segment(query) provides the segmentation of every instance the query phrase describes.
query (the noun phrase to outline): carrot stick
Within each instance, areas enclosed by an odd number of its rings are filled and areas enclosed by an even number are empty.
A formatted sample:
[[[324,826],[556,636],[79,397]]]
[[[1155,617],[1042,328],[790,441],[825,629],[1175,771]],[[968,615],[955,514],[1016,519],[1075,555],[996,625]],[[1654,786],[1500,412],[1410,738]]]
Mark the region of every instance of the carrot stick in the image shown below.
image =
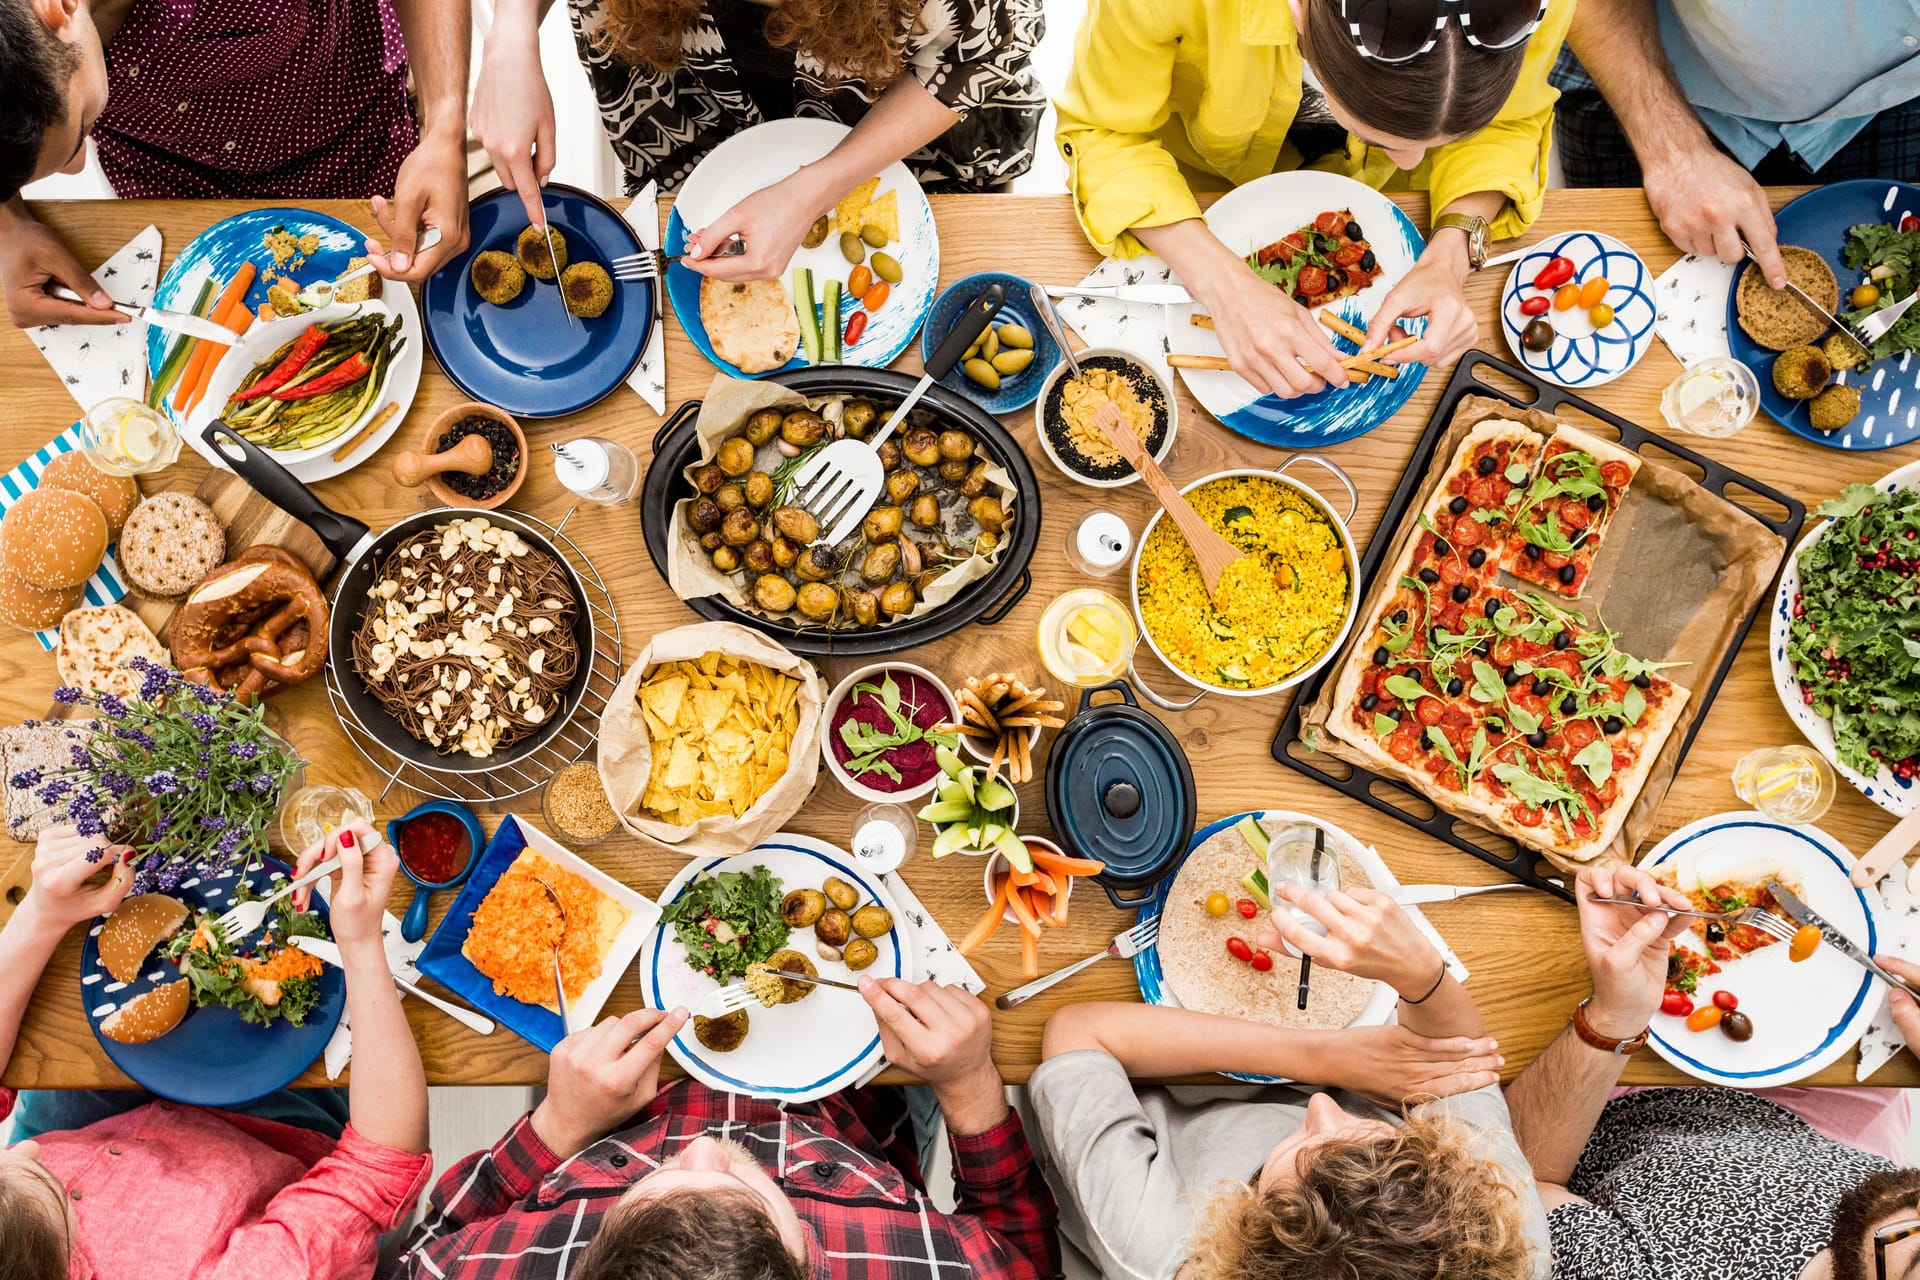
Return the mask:
[[[1013,885],[1023,887],[1035,883],[1037,873],[1031,869],[1023,869],[1016,867],[1010,867],[1010,877]]]
[[[1029,846],[1029,852],[1036,867],[1058,875],[1073,876],[1095,875],[1104,871],[1104,863],[1096,860],[1070,858],[1052,853],[1036,846]]]
[[[1046,895],[1049,899],[1061,891],[1058,881],[1045,871],[1036,868],[1031,874],[1032,878],[1029,883],[1033,892]]]
[[[211,315],[212,319],[237,333],[245,332],[245,324],[236,324],[234,314],[237,310],[249,323],[253,316],[245,308],[244,299],[258,272],[253,262],[243,262],[223,289]],[[189,412],[200,395],[196,388],[217,361],[216,350],[223,354],[226,349],[218,344],[201,341],[194,349],[186,372],[175,390],[174,407],[183,414]]]
[[[1023,932],[1021,938],[1022,973],[1024,978],[1031,980],[1039,977],[1038,938],[1037,932]]]
[[[987,941],[996,931],[1002,921],[1007,904],[1010,882],[1003,879],[986,911],[969,931],[958,947],[960,954],[966,955]]]
[[[1067,922],[1069,895],[1063,890],[1054,897],[1052,910],[1047,920],[1048,924],[1052,927],[1063,927]]]
[[[1006,904],[1013,912],[1024,930],[1037,937],[1041,931],[1042,927],[1035,912],[1025,893],[1017,888],[1010,888]]]

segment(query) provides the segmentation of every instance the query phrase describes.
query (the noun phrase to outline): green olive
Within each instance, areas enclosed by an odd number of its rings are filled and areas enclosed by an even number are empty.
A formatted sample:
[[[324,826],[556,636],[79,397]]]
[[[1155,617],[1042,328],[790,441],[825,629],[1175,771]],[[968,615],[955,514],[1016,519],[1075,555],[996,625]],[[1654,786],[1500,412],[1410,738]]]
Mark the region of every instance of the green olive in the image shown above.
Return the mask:
[[[876,249],[884,248],[889,242],[889,237],[883,229],[871,223],[863,225],[859,234],[859,239],[869,246]]]
[[[1000,350],[1000,341],[994,329],[990,325],[982,334],[979,356],[990,363]]]
[[[1020,324],[1008,323],[998,327],[999,340],[1003,348],[1031,349],[1033,345],[1033,338],[1030,332]]]
[[[977,356],[981,347],[982,339],[977,338],[967,349],[963,354],[962,361],[971,360]]]
[[[901,266],[895,257],[883,252],[875,252],[871,258],[870,265],[875,275],[890,284],[899,284],[903,274]]]
[[[991,364],[982,359],[976,358],[964,361],[963,370],[966,377],[978,385],[990,390],[998,390],[1001,380],[1000,375]]]
[[[842,255],[849,263],[857,265],[863,261],[865,254],[865,248],[860,235],[850,231],[841,234],[839,242]]]
[[[1017,375],[1025,370],[1032,362],[1035,353],[1030,349],[1011,348],[1003,350],[990,361],[995,370],[1003,376]]]

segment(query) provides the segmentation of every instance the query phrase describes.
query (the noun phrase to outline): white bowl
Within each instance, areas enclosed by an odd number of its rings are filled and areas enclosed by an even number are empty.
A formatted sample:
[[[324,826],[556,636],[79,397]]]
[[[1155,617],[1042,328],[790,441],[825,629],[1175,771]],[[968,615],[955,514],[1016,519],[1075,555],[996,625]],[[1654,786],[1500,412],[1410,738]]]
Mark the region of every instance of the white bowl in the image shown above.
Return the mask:
[[[1056,451],[1049,437],[1045,414],[1055,384],[1063,377],[1073,376],[1071,368],[1064,357],[1048,374],[1034,403],[1034,421],[1039,442],[1047,457],[1059,471],[1076,482],[1089,487],[1106,489],[1124,487],[1141,479],[1137,470],[1117,479],[1102,479],[1087,476],[1069,467]],[[1163,462],[1173,445],[1178,425],[1178,406],[1170,383],[1142,355],[1117,347],[1089,347],[1076,353],[1073,358],[1082,362],[1094,357],[1110,357],[1122,359],[1144,371],[1158,387],[1167,411],[1167,432],[1161,448],[1153,454],[1155,462]]]
[[[907,803],[930,795],[944,775],[938,770],[925,782],[913,788],[888,792],[862,783],[849,774],[837,759],[833,749],[833,723],[839,707],[855,686],[890,670],[915,675],[931,683],[945,697],[948,723],[958,719],[958,705],[951,688],[930,671],[914,664],[890,661],[872,664],[858,669],[837,683],[827,699],[823,709],[820,749],[824,763],[831,774],[850,794],[867,801]]]
[[[1014,785],[1001,776],[999,780],[1016,794],[1012,807],[998,811],[994,815],[997,821],[1004,815],[1004,820],[999,824],[1011,830],[1018,831],[1020,811],[1020,801]],[[967,847],[954,851],[965,855],[978,857],[993,854],[996,850]],[[975,765],[965,770],[975,778],[976,784],[986,776],[985,766]],[[937,835],[954,824],[929,824]]]
[[[1008,872],[1008,863],[1005,855],[996,851],[986,862],[983,877],[983,883],[986,900],[990,904],[995,898],[995,882],[998,876]],[[1022,835],[1018,838],[1028,846],[1042,846],[1046,851],[1061,857],[1071,857],[1054,842],[1045,838]],[[1003,922],[1018,924],[1018,918],[1010,907],[1003,909]],[[1065,877],[1065,896],[1070,901],[1074,881],[1083,877]],[[1056,876],[1056,885],[1061,880]]]
[[[960,735],[960,743],[964,754],[971,757],[983,765],[990,764],[992,760],[992,746],[981,746],[985,740],[968,735]],[[1030,753],[1037,744],[1042,731],[1041,726],[1036,725],[1029,728],[1028,745]]]

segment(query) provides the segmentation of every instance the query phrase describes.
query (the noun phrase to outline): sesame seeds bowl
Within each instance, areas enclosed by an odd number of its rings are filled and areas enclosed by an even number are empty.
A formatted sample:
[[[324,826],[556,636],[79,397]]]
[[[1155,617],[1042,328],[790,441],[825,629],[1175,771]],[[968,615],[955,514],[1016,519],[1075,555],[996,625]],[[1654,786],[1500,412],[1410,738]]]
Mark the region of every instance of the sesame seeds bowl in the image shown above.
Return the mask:
[[[1119,488],[1133,483],[1140,478],[1091,419],[1110,400],[1119,406],[1155,461],[1162,461],[1171,449],[1177,424],[1177,405],[1168,381],[1138,355],[1120,348],[1092,347],[1077,353],[1078,373],[1064,360],[1049,373],[1035,403],[1036,432],[1047,458],[1067,477],[1093,488]]]

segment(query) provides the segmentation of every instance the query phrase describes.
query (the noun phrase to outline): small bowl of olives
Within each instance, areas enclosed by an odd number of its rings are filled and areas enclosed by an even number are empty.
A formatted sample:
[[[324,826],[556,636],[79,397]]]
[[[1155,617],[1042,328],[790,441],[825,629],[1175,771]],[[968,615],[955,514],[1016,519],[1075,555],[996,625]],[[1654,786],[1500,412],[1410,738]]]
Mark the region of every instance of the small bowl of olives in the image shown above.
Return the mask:
[[[927,359],[985,287],[996,282],[1004,288],[1006,301],[968,355],[940,383],[997,416],[1027,407],[1038,397],[1043,382],[1062,356],[1056,344],[1032,311],[1028,301],[1031,285],[1021,277],[1001,272],[982,272],[963,278],[947,288],[935,300],[921,331],[922,358]]]

